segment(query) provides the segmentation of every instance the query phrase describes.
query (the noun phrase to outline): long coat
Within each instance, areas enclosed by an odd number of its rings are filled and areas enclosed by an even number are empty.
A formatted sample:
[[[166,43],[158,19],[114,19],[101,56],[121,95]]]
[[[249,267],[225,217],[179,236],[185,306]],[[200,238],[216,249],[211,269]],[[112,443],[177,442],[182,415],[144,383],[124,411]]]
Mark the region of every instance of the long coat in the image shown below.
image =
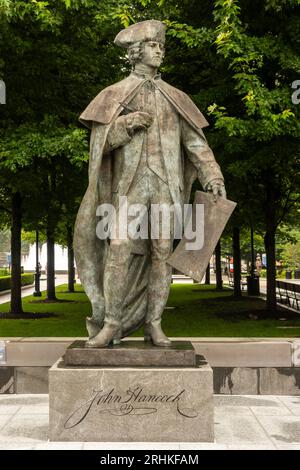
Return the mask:
[[[146,80],[131,73],[129,77],[101,91],[80,116],[80,121],[92,129],[90,148],[89,184],[77,215],[74,234],[74,250],[77,267],[80,279],[91,302],[93,310],[93,319],[100,328],[103,324],[105,313],[103,290],[103,275],[108,247],[107,242],[96,238],[96,210],[99,204],[112,202],[112,193],[114,182],[118,181],[120,193],[125,196],[132,182],[141,154],[143,142],[143,132],[137,133],[134,138],[121,147],[119,158],[106,151],[109,132],[116,120],[140,90]],[[188,202],[193,182],[198,176],[204,189],[211,180],[223,177],[211,151],[204,153],[200,158],[198,171],[191,161],[182,150],[179,126],[181,120],[191,131],[189,147],[193,148],[193,136],[200,135],[203,140],[202,128],[208,125],[205,118],[187,95],[158,78],[154,84],[166,99],[157,102],[160,128],[164,126],[165,106],[171,105],[179,119],[160,132],[162,153],[170,191],[174,202]],[[137,243],[136,248],[133,252],[127,279],[127,294],[124,304],[122,326],[122,336],[127,335],[143,323],[147,306],[147,282],[149,266],[149,254],[142,243]],[[116,178],[117,166],[113,166],[114,157],[128,166]],[[174,166],[174,162],[180,162],[180,166]],[[182,193],[179,197],[178,187]]]

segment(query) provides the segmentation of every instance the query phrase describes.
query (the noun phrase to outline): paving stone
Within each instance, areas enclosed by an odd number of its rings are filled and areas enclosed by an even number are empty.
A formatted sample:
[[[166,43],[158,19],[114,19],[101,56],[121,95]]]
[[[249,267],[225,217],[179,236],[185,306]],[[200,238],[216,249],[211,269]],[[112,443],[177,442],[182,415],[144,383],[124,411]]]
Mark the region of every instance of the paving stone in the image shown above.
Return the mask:
[[[0,450],[33,450],[34,448],[33,444],[23,443],[22,442],[18,443],[4,442],[0,441]]]
[[[14,394],[12,395],[4,395],[0,396],[0,407],[7,405],[16,405],[20,406],[29,405],[48,405],[49,401],[49,399],[48,395],[44,394],[33,394],[35,395],[28,394],[24,394],[16,395],[18,394]]]
[[[275,445],[271,444],[265,445],[253,444],[255,445],[228,445],[228,450],[276,450],[276,449]]]
[[[135,442],[126,443],[122,442],[107,443],[103,442],[102,443],[98,442],[90,442],[88,443],[84,443],[83,450],[143,450],[179,450],[180,448],[179,443],[161,443]]]
[[[294,396],[296,397],[280,397],[281,400],[286,407],[290,410],[292,414],[297,415],[297,416],[300,415],[300,396],[298,397]]]
[[[300,450],[300,444],[298,445],[292,444],[288,444],[290,445],[276,445],[276,448],[279,450]]]
[[[282,407],[278,406],[251,406],[250,408],[254,414],[254,415],[259,416],[279,416],[277,415],[285,416],[292,415],[292,413],[287,407],[283,406]]]
[[[224,405],[222,406],[215,406],[214,413],[215,411],[215,417],[218,416],[222,416],[223,414],[246,415],[252,416],[252,413],[250,408],[246,406],[231,406]]]
[[[83,446],[83,443],[71,442],[67,442],[63,443],[59,442],[46,442],[39,444],[35,445],[33,449],[36,450],[82,450]]]
[[[224,444],[210,443],[197,443],[191,444],[187,443],[184,443],[180,444],[180,450],[228,450],[228,446]]]
[[[265,395],[263,396],[258,395],[254,396],[250,395],[246,395],[242,396],[238,395],[214,395],[214,406],[244,406],[248,407],[253,406],[282,406],[282,403],[278,397]]]
[[[48,415],[35,415],[34,418],[29,415],[16,415],[11,418],[9,416],[9,421],[5,425],[1,427],[0,432],[0,442],[6,441],[11,441],[14,443],[22,442],[20,443],[31,443],[44,441],[48,441],[48,426],[49,420]],[[0,419],[4,416],[2,415]]]
[[[6,425],[11,418],[11,415],[7,414],[6,415],[2,414],[0,416],[0,430]]]
[[[300,396],[280,396],[279,398],[281,402],[282,402],[287,406],[300,406]]]
[[[20,406],[18,405],[3,405],[1,402],[0,404],[0,415],[10,415],[10,416],[15,414],[20,408]]]
[[[143,449],[156,450],[227,450],[266,450],[270,449],[289,450],[300,450],[300,420],[298,414],[298,407],[300,407],[300,396],[241,396],[219,395],[214,396],[215,410],[215,425],[216,443],[203,443],[199,442],[191,443],[178,443],[134,442],[128,443],[90,442],[86,443],[78,442],[48,442],[48,417],[45,412],[48,408],[48,395],[0,395],[0,450],[58,450],[62,449],[119,450]],[[40,409],[44,414],[36,413]]]
[[[215,433],[216,443],[239,445],[257,444],[262,445],[270,445],[272,442],[259,424],[254,416],[228,415],[223,415],[222,419],[218,420],[215,420]]]
[[[295,416],[257,416],[258,421],[260,422],[268,434],[276,444],[280,445],[285,444],[300,444],[300,422],[299,417]]]
[[[20,407],[18,413],[16,414],[21,415],[28,415],[45,414],[49,415],[49,407],[47,404],[43,405],[36,404],[38,405],[25,405]]]

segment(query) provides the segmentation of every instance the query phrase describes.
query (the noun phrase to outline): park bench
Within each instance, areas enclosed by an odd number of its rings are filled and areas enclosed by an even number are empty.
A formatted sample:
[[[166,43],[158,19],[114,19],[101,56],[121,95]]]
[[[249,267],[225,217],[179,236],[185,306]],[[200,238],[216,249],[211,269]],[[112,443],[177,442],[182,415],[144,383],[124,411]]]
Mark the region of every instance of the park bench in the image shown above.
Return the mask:
[[[299,305],[300,307],[300,284],[296,284],[279,280],[276,280],[276,287],[279,297],[279,302],[287,305],[297,310],[300,310]]]

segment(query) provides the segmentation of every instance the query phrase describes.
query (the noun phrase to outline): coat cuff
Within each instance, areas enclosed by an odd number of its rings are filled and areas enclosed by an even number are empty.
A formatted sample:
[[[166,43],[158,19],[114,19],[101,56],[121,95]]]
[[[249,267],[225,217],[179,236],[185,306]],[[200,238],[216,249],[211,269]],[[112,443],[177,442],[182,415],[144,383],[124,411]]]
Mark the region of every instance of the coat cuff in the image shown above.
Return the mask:
[[[127,125],[126,116],[119,116],[111,127],[107,138],[110,149],[111,150],[113,150],[119,147],[123,146],[131,141],[132,136],[129,133],[127,129]]]
[[[224,187],[225,185],[224,179],[220,177],[215,177],[217,178],[214,178],[207,182],[206,187],[205,185],[205,189],[206,191],[209,186],[210,185],[214,182],[216,182],[223,185]]]

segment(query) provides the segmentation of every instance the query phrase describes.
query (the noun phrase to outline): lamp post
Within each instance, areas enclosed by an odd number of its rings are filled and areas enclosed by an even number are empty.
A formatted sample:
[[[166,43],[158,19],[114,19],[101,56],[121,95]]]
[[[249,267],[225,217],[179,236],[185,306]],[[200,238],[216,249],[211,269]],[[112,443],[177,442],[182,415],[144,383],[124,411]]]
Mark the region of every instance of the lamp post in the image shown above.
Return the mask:
[[[251,273],[250,271],[252,279],[255,275],[255,268],[254,245],[254,231],[252,226],[251,229]]]
[[[252,227],[251,228],[251,265],[250,276],[247,276],[247,291],[248,295],[255,295],[255,296],[259,295],[260,291],[259,282],[259,278],[260,277],[255,274],[255,267],[254,246],[254,231]]]
[[[39,259],[39,233],[36,229],[36,268],[34,278],[35,276],[35,290],[33,294],[34,297],[41,297],[40,286],[40,279],[41,273]]]

